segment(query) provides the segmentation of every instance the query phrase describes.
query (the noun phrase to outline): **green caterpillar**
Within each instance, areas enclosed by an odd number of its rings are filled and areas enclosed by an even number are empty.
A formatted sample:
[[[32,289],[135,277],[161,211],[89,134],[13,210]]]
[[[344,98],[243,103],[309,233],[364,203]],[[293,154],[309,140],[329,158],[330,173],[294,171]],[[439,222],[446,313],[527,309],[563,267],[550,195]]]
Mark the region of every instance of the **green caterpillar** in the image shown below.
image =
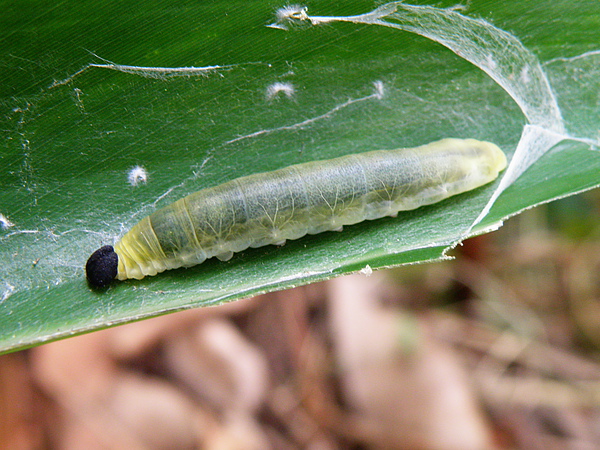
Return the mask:
[[[112,280],[139,279],[171,269],[196,265],[214,256],[222,260],[229,260],[236,251],[272,244],[282,245],[287,240],[331,230],[341,230],[343,226],[387,216],[396,216],[398,211],[415,209],[476,188],[493,181],[506,166],[506,156],[495,144],[470,139],[446,139],[411,149],[381,150],[295,165],[274,171],[242,177],[217,186],[200,190],[165,207],[142,219],[113,246],[104,246],[92,254],[86,264],[86,273],[89,284],[94,287],[106,287]]]

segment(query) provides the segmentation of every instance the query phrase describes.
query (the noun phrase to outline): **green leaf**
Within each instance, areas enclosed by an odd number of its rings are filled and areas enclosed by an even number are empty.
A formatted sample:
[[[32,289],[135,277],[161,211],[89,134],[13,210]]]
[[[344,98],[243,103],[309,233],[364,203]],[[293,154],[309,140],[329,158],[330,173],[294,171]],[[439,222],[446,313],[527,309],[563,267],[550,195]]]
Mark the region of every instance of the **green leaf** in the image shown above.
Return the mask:
[[[218,2],[33,2],[3,3],[0,90],[3,143],[0,168],[0,350],[10,351],[92,330],[188,308],[214,304],[316,281],[356,271],[443,258],[446,249],[469,235],[497,227],[503,219],[529,207],[600,185],[600,157],[591,149],[597,141],[600,122],[600,4],[595,0],[475,3],[462,10],[391,3],[376,9],[372,2],[310,2],[310,10],[279,10],[286,2]],[[226,263],[212,260],[190,269],[174,270],[144,280],[116,283],[106,292],[91,292],[85,281],[83,266],[91,251],[116,239],[146,214],[192,192],[241,176],[299,163],[377,149],[418,146],[445,137],[474,138],[496,142],[512,159],[502,181],[416,211],[294,241],[280,248],[272,246],[244,251]],[[148,179],[127,179],[135,166],[143,167]]]

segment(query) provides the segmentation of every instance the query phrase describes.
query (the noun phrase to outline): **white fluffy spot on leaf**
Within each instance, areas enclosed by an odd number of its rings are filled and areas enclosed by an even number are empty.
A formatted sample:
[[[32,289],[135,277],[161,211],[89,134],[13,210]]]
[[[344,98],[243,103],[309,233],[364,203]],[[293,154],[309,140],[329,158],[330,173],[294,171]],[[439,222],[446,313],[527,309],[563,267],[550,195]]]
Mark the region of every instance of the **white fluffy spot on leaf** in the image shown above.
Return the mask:
[[[7,217],[0,213],[0,228],[5,229],[7,229],[15,225],[7,218]]]
[[[288,82],[276,82],[269,85],[266,90],[266,96],[267,100],[271,100],[279,96],[284,96],[289,99],[293,98],[295,94],[295,88],[292,83]]]
[[[146,183],[148,179],[148,174],[145,168],[141,166],[134,166],[128,173],[128,180],[129,184],[135,187],[142,183]]]
[[[370,276],[373,274],[373,270],[368,264],[358,272],[362,275],[369,276]]]

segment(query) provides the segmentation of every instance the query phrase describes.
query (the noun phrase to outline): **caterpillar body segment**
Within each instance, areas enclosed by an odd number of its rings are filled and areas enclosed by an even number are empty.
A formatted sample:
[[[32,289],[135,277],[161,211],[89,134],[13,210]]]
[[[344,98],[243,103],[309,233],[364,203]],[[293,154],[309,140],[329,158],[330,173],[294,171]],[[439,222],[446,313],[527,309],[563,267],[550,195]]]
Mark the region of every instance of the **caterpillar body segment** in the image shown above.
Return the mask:
[[[412,149],[382,150],[350,155],[330,160],[304,163],[265,173],[251,175],[193,193],[147,216],[124,235],[114,248],[118,261],[116,278],[123,280],[131,278],[140,279],[169,269],[193,266],[215,256],[226,261],[235,253],[250,247],[278,244],[310,234],[339,229],[343,226],[387,216],[395,216],[399,211],[415,209],[476,188],[493,181],[506,166],[506,156],[496,145],[475,140],[446,139]],[[99,277],[98,260],[93,253],[86,268],[91,286],[106,286],[116,275]],[[111,252],[105,248],[102,253],[103,262]]]

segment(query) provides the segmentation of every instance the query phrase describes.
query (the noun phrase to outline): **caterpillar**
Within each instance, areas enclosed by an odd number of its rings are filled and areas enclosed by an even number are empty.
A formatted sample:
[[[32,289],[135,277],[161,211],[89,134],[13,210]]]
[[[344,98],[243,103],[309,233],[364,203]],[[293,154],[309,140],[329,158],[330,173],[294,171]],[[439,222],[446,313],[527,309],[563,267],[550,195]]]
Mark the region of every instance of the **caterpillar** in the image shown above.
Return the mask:
[[[495,144],[470,139],[445,139],[415,148],[375,151],[294,165],[270,172],[250,175],[193,193],[147,216],[134,226],[114,246],[106,245],[94,252],[86,262],[86,274],[89,285],[96,288],[108,286],[113,280],[140,279],[174,268],[193,266],[215,256],[221,260],[229,260],[235,252],[271,244],[282,245],[287,240],[331,230],[341,230],[343,226],[387,216],[395,216],[399,211],[415,209],[479,187],[493,181],[506,166],[506,156]]]

